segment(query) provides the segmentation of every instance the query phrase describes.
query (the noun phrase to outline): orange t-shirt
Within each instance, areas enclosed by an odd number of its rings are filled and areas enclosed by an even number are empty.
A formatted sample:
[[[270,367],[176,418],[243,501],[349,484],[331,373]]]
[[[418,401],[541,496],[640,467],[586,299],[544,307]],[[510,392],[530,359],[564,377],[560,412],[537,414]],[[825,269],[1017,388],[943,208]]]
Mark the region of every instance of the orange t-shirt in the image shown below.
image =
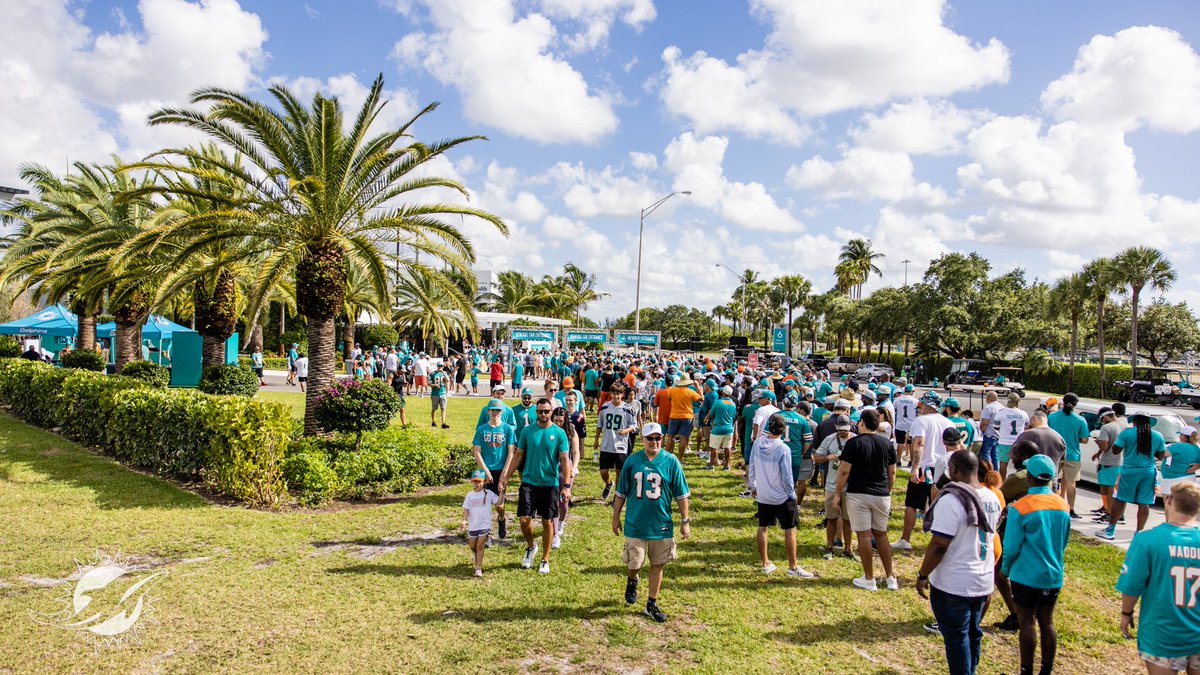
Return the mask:
[[[670,419],[693,419],[694,416],[692,403],[696,401],[703,401],[703,396],[691,388],[679,386],[674,386],[667,389],[671,404],[670,415]]]
[[[654,402],[657,409],[657,422],[661,425],[665,426],[669,423],[671,408],[669,396],[670,389],[665,388],[660,390],[656,393]]]

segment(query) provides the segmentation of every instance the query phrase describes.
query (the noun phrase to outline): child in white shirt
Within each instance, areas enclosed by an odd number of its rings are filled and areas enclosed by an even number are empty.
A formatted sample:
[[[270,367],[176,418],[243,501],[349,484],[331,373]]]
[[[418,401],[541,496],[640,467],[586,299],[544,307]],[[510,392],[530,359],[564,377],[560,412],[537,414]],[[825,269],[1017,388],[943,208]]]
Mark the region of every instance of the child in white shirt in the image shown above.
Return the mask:
[[[488,476],[483,469],[476,469],[472,474],[473,490],[466,495],[463,504],[463,516],[461,526],[467,531],[469,548],[474,554],[475,571],[474,576],[479,578],[483,576],[482,567],[484,551],[490,532],[492,517],[492,507],[499,499],[495,492],[484,488]]]

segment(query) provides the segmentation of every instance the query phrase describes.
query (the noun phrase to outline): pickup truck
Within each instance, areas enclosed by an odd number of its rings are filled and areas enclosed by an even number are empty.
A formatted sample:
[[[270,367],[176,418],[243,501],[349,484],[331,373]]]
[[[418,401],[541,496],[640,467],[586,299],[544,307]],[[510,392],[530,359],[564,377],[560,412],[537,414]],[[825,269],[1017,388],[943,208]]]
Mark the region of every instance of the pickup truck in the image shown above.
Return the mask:
[[[827,362],[826,367],[831,373],[844,374],[848,373],[853,374],[862,366],[852,358],[847,356],[838,356],[831,359]]]

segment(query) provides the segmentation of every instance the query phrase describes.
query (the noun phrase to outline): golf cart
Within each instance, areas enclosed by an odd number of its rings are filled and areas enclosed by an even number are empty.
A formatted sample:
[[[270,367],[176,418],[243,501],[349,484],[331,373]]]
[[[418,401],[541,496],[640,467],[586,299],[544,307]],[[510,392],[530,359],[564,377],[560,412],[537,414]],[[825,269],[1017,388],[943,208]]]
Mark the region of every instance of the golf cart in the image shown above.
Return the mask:
[[[1009,366],[1011,367],[993,367],[994,376],[991,381],[998,386],[1007,388],[1012,393],[1017,393],[1019,397],[1024,398],[1026,394],[1025,387],[1019,380],[1023,372],[1022,368]],[[1002,376],[1003,380],[998,381]]]
[[[1188,405],[1200,410],[1200,390],[1194,389],[1183,377],[1180,371],[1174,368],[1166,368],[1139,366],[1136,373],[1131,380],[1120,380],[1113,383],[1117,390],[1116,396],[1118,400],[1139,403],[1150,401],[1165,405],[1180,406]]]
[[[946,379],[946,386],[957,384],[980,385],[989,383],[992,378],[984,374],[988,366],[986,361],[978,359],[953,359],[950,369]]]

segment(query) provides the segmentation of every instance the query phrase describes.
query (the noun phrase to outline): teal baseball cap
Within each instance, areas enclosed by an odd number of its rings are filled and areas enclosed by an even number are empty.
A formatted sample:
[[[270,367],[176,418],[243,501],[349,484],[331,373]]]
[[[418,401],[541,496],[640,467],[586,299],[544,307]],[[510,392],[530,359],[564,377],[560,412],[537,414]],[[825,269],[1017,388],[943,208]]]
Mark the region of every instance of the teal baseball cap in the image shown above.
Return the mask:
[[[507,406],[498,399],[491,399],[486,408],[488,411],[494,410],[498,410],[503,411]]]
[[[471,481],[479,481],[483,482],[487,480],[487,472],[482,469],[475,469],[471,475]]]
[[[961,408],[958,400],[954,397],[949,397],[944,401],[943,406],[951,408],[957,410]]]
[[[1054,462],[1048,456],[1041,454],[1036,454],[1025,461],[1025,467],[1029,475],[1036,478],[1045,480],[1053,478],[1056,473]]]
[[[533,392],[532,388],[528,387],[524,387],[521,391],[521,395],[523,396],[528,395],[532,396],[534,392]]]
[[[904,390],[906,393],[910,393],[914,391],[914,387],[911,384],[907,384],[904,386]]]

